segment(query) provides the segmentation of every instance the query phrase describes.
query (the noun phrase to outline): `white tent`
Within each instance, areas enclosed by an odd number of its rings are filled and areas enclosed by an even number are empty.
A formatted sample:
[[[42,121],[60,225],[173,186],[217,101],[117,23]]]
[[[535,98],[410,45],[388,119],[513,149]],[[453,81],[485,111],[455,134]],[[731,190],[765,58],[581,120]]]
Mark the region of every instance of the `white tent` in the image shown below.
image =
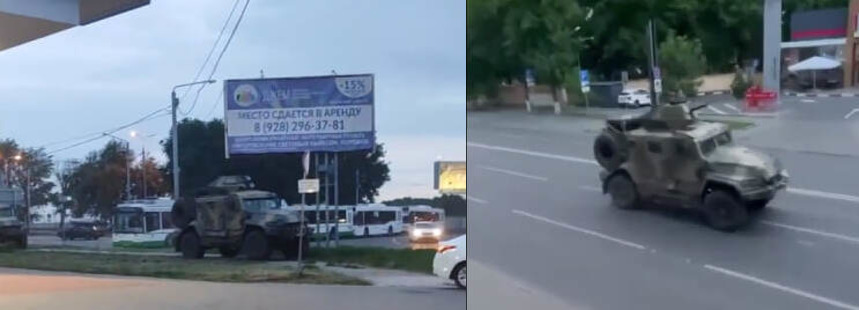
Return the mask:
[[[812,70],[812,80],[813,88],[816,89],[816,70],[824,70],[833,69],[841,66],[841,62],[828,58],[818,56],[814,56],[802,61],[792,65],[787,68],[790,72],[805,71]]]

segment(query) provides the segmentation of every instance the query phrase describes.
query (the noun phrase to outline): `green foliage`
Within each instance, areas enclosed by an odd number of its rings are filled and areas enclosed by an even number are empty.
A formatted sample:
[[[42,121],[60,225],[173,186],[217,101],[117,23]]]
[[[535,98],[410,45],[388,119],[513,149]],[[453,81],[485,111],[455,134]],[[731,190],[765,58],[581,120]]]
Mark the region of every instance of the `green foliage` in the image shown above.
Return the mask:
[[[355,247],[343,246],[335,248],[314,248],[309,254],[308,259],[313,260],[326,262],[333,265],[356,265],[392,269],[397,269],[432,274],[432,263],[435,251],[431,250],[394,249],[373,247]]]
[[[3,184],[3,186],[15,186],[21,189],[24,195],[19,202],[19,216],[24,216],[27,212],[25,203],[29,196],[31,207],[45,205],[50,201],[51,193],[55,185],[54,183],[49,181],[53,170],[52,158],[41,148],[22,148],[13,139],[7,139],[0,142],[0,167],[4,167],[3,178],[9,184]],[[34,219],[31,213],[31,220]]]
[[[230,160],[224,159],[224,123],[218,119],[206,122],[194,119],[184,119],[179,125],[181,173],[180,183],[183,195],[192,193],[196,189],[205,186],[220,175],[247,175],[251,177],[258,188],[277,193],[291,204],[298,204],[301,198],[297,191],[297,180],[303,177],[300,153],[231,156]],[[356,171],[360,171],[359,195],[362,202],[372,202],[378,194],[378,189],[390,179],[388,165],[383,160],[385,153],[383,145],[377,145],[374,152],[360,151],[340,153],[339,166],[340,179],[339,198],[340,204],[355,204],[355,181]],[[163,143],[163,149],[168,160],[166,172],[169,180],[172,172],[172,141],[169,137]],[[307,202],[316,202],[316,195],[307,195]],[[329,201],[334,202],[333,196]]]
[[[669,35],[666,39],[659,47],[659,64],[662,70],[663,88],[663,92],[668,93],[682,93],[686,95],[693,95],[697,94],[697,88],[701,83],[698,79],[706,72],[706,59],[703,55],[702,48],[700,41],[682,36]]]
[[[746,79],[746,77],[741,71],[737,71],[734,76],[731,85],[730,84],[732,95],[737,99],[743,98],[748,88],[752,86],[752,83]]]
[[[460,196],[456,195],[444,195],[430,199],[424,198],[416,198],[408,197],[395,199],[383,202],[385,204],[391,206],[402,206],[427,205],[436,208],[440,208],[445,210],[445,216],[466,216],[467,212],[467,201]]]
[[[97,215],[104,219],[110,218],[114,214],[116,206],[122,199],[125,191],[127,157],[132,156],[122,143],[115,141],[110,141],[99,151],[92,151],[82,163],[74,167],[68,182],[70,194],[74,201],[72,208],[72,213],[77,216],[88,214]]]

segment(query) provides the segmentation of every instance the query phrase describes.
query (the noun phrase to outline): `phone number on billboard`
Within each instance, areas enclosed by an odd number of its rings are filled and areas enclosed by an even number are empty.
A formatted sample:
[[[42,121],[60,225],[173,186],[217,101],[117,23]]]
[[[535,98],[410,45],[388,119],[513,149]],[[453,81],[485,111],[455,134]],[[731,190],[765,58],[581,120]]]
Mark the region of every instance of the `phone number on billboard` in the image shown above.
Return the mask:
[[[326,131],[330,130],[341,131],[345,129],[345,122],[342,120],[335,120],[331,121],[325,120],[319,120],[315,121],[293,121],[271,122],[258,122],[254,124],[254,132],[263,134],[272,133],[305,132]]]

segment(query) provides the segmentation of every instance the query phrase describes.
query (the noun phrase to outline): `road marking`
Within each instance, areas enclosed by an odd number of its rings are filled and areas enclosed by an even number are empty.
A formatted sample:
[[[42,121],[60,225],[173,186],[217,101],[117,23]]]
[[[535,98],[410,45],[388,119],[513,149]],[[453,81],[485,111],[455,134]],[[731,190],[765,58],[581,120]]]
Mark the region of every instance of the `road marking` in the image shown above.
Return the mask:
[[[826,192],[814,190],[789,187],[786,190],[786,191],[793,194],[824,198],[847,201],[850,202],[859,203],[859,197],[850,195],[835,193]]]
[[[703,265],[706,269],[726,275],[748,281],[796,295],[820,302],[838,308],[852,310],[859,310],[859,306],[853,305],[807,292],[772,282],[748,275],[711,265]]]
[[[719,114],[723,115],[727,114],[725,112],[718,109],[712,106],[707,106],[708,109],[714,112]]]
[[[467,146],[492,150],[502,151],[520,154],[566,161],[580,163],[595,165],[599,165],[596,161],[583,158],[546,153],[536,152],[512,148],[488,145],[470,142],[467,142]],[[789,187],[786,190],[788,193],[807,196],[859,203],[859,196],[855,196],[844,194],[834,193],[808,189]]]
[[[723,106],[727,108],[732,110],[737,113],[740,114],[742,113],[741,110],[732,105],[728,103],[724,103]]]
[[[804,103],[815,103],[816,101],[812,99],[801,99],[800,101]]]
[[[503,147],[470,142],[467,142],[467,147],[481,148],[489,150],[493,150],[533,156],[554,159],[572,162],[590,164],[597,165],[597,162],[593,160],[575,157],[552,154],[532,151]]]
[[[544,182],[548,181],[548,178],[532,175],[515,171],[498,168],[487,166],[480,166],[480,168],[491,171],[493,171],[506,174],[535,180]]]
[[[581,186],[578,188],[584,190],[589,191],[600,192],[600,194],[603,190],[600,188],[592,186]]]
[[[816,235],[840,240],[852,243],[859,244],[859,238],[816,230],[814,229],[801,227],[785,224],[765,220],[761,220],[760,223],[781,228],[790,230],[812,234]]]
[[[609,236],[604,234],[557,221],[537,215],[532,214],[524,211],[518,210],[512,210],[513,213],[558,226],[595,237],[614,242],[626,246],[635,248],[641,250],[645,250],[646,248],[639,244],[621,239]]]
[[[469,201],[475,202],[479,204],[487,204],[489,203],[485,200],[477,198],[467,195],[466,196],[466,200]]]
[[[844,119],[847,119],[851,117],[854,113],[859,112],[859,108],[852,110],[844,116]]]

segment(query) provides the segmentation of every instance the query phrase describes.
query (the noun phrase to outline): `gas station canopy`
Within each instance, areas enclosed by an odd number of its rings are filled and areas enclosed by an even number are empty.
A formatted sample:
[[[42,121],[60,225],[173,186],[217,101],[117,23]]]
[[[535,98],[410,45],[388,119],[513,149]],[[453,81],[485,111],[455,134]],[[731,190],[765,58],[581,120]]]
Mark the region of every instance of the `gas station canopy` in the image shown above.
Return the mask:
[[[81,25],[85,25],[123,13],[149,4],[151,0],[0,0],[0,51],[38,39],[60,31]]]

